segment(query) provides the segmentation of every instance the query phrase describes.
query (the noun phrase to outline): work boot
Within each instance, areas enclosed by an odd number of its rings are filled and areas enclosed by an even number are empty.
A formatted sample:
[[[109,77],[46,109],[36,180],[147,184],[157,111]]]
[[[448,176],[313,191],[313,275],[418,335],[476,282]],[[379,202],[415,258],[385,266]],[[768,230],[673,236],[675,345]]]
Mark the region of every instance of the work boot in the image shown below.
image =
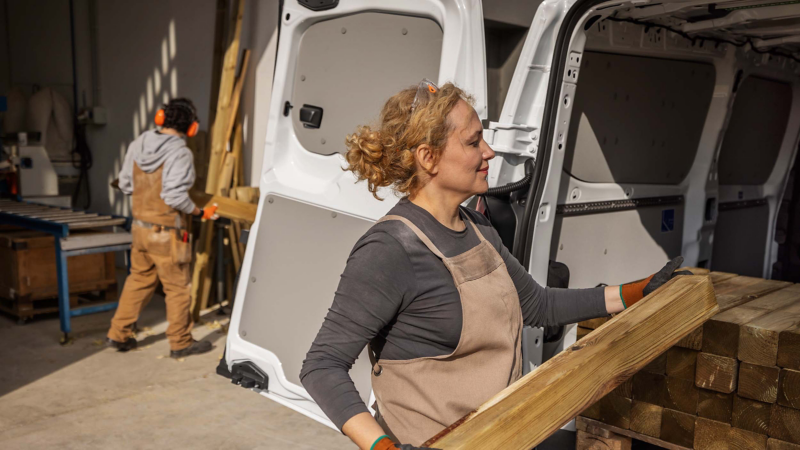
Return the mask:
[[[213,345],[207,341],[193,341],[189,347],[179,350],[170,350],[170,358],[182,358],[187,356],[205,353],[210,351],[213,349]]]
[[[129,337],[124,342],[120,342],[110,339],[112,338],[107,338],[106,341],[107,346],[116,349],[120,352],[126,352],[136,348],[138,344],[135,338]]]

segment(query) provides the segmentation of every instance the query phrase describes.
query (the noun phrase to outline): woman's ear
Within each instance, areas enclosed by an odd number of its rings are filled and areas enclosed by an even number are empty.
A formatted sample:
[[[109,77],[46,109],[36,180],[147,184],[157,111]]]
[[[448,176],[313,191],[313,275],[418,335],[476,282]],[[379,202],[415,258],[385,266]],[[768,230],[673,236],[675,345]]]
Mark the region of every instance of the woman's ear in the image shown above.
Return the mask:
[[[422,144],[417,147],[415,152],[415,156],[416,160],[420,167],[424,169],[427,173],[431,175],[435,175],[438,171],[438,166],[435,162],[435,159],[432,150],[430,146],[426,144]]]

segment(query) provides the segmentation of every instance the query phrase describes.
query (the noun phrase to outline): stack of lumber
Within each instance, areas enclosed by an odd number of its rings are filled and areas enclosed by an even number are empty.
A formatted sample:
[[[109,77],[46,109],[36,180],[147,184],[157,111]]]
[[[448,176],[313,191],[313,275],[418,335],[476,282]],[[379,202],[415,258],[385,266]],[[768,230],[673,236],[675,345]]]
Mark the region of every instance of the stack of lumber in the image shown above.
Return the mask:
[[[208,307],[212,289],[215,257],[231,260],[234,264],[225,264],[225,274],[215,274],[226,279],[228,288],[225,300],[217,297],[217,303],[232,302],[232,284],[243,260],[244,248],[240,243],[241,230],[250,226],[255,219],[259,195],[258,188],[244,187],[243,145],[244,141],[242,118],[239,110],[241,95],[249,62],[250,52],[246,49],[240,51],[240,39],[245,0],[239,0],[234,7],[235,12],[229,24],[227,33],[222,33],[227,2],[218,0],[217,41],[215,58],[220,64],[219,76],[215,76],[214,88],[217,100],[208,142],[200,140],[194,143],[198,160],[199,173],[205,187],[193,189],[189,194],[200,209],[216,204],[218,216],[232,220],[227,229],[223,256],[215,254],[216,249],[214,224],[204,220],[196,244],[192,283],[192,310],[195,321],[199,318],[200,311]]]
[[[578,449],[611,448],[629,448],[631,437],[671,449],[741,449],[800,450],[800,286],[785,282],[711,272],[720,312],[602,399],[585,410],[577,420],[579,432]],[[580,323],[580,334],[591,336],[603,328],[597,321]],[[601,440],[607,447],[596,447]]]
[[[712,284],[708,276],[685,276],[673,279],[630,308],[615,317],[602,327],[549,360],[487,401],[476,410],[460,419],[422,445],[442,449],[520,450],[533,448],[588,407],[602,398],[705,322],[719,311]]]

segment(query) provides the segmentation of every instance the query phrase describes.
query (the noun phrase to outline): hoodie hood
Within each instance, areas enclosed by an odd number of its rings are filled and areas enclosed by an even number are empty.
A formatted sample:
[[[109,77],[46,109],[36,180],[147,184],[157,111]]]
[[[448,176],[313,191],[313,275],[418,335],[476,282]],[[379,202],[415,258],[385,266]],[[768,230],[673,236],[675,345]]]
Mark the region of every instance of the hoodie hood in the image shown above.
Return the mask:
[[[133,158],[137,166],[146,173],[152,173],[164,164],[165,160],[170,156],[182,149],[186,148],[186,144],[183,138],[173,135],[160,133],[156,130],[150,130],[143,133],[135,140],[131,143],[130,148],[134,151]]]

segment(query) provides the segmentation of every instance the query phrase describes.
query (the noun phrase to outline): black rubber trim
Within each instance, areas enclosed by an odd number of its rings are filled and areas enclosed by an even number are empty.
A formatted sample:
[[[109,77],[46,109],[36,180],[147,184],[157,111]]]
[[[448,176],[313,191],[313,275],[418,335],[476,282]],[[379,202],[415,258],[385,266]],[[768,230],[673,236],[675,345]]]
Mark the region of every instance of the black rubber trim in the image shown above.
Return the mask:
[[[685,199],[681,194],[677,196],[670,196],[620,200],[579,203],[563,205],[558,205],[556,209],[556,214],[567,216],[572,216],[594,214],[614,212],[619,211],[632,210],[640,208],[653,207],[682,204]]]
[[[525,268],[529,270],[529,262],[532,246],[534,226],[546,179],[546,169],[549,165],[555,131],[563,79],[568,59],[569,41],[575,28],[579,25],[583,15],[593,7],[606,0],[578,0],[567,13],[558,34],[553,57],[542,123],[541,141],[531,183],[528,190],[527,200],[515,241],[512,253]]]
[[[726,211],[740,209],[750,208],[767,205],[768,204],[767,200],[762,198],[753,200],[739,201],[719,203],[718,208],[719,211]]]

